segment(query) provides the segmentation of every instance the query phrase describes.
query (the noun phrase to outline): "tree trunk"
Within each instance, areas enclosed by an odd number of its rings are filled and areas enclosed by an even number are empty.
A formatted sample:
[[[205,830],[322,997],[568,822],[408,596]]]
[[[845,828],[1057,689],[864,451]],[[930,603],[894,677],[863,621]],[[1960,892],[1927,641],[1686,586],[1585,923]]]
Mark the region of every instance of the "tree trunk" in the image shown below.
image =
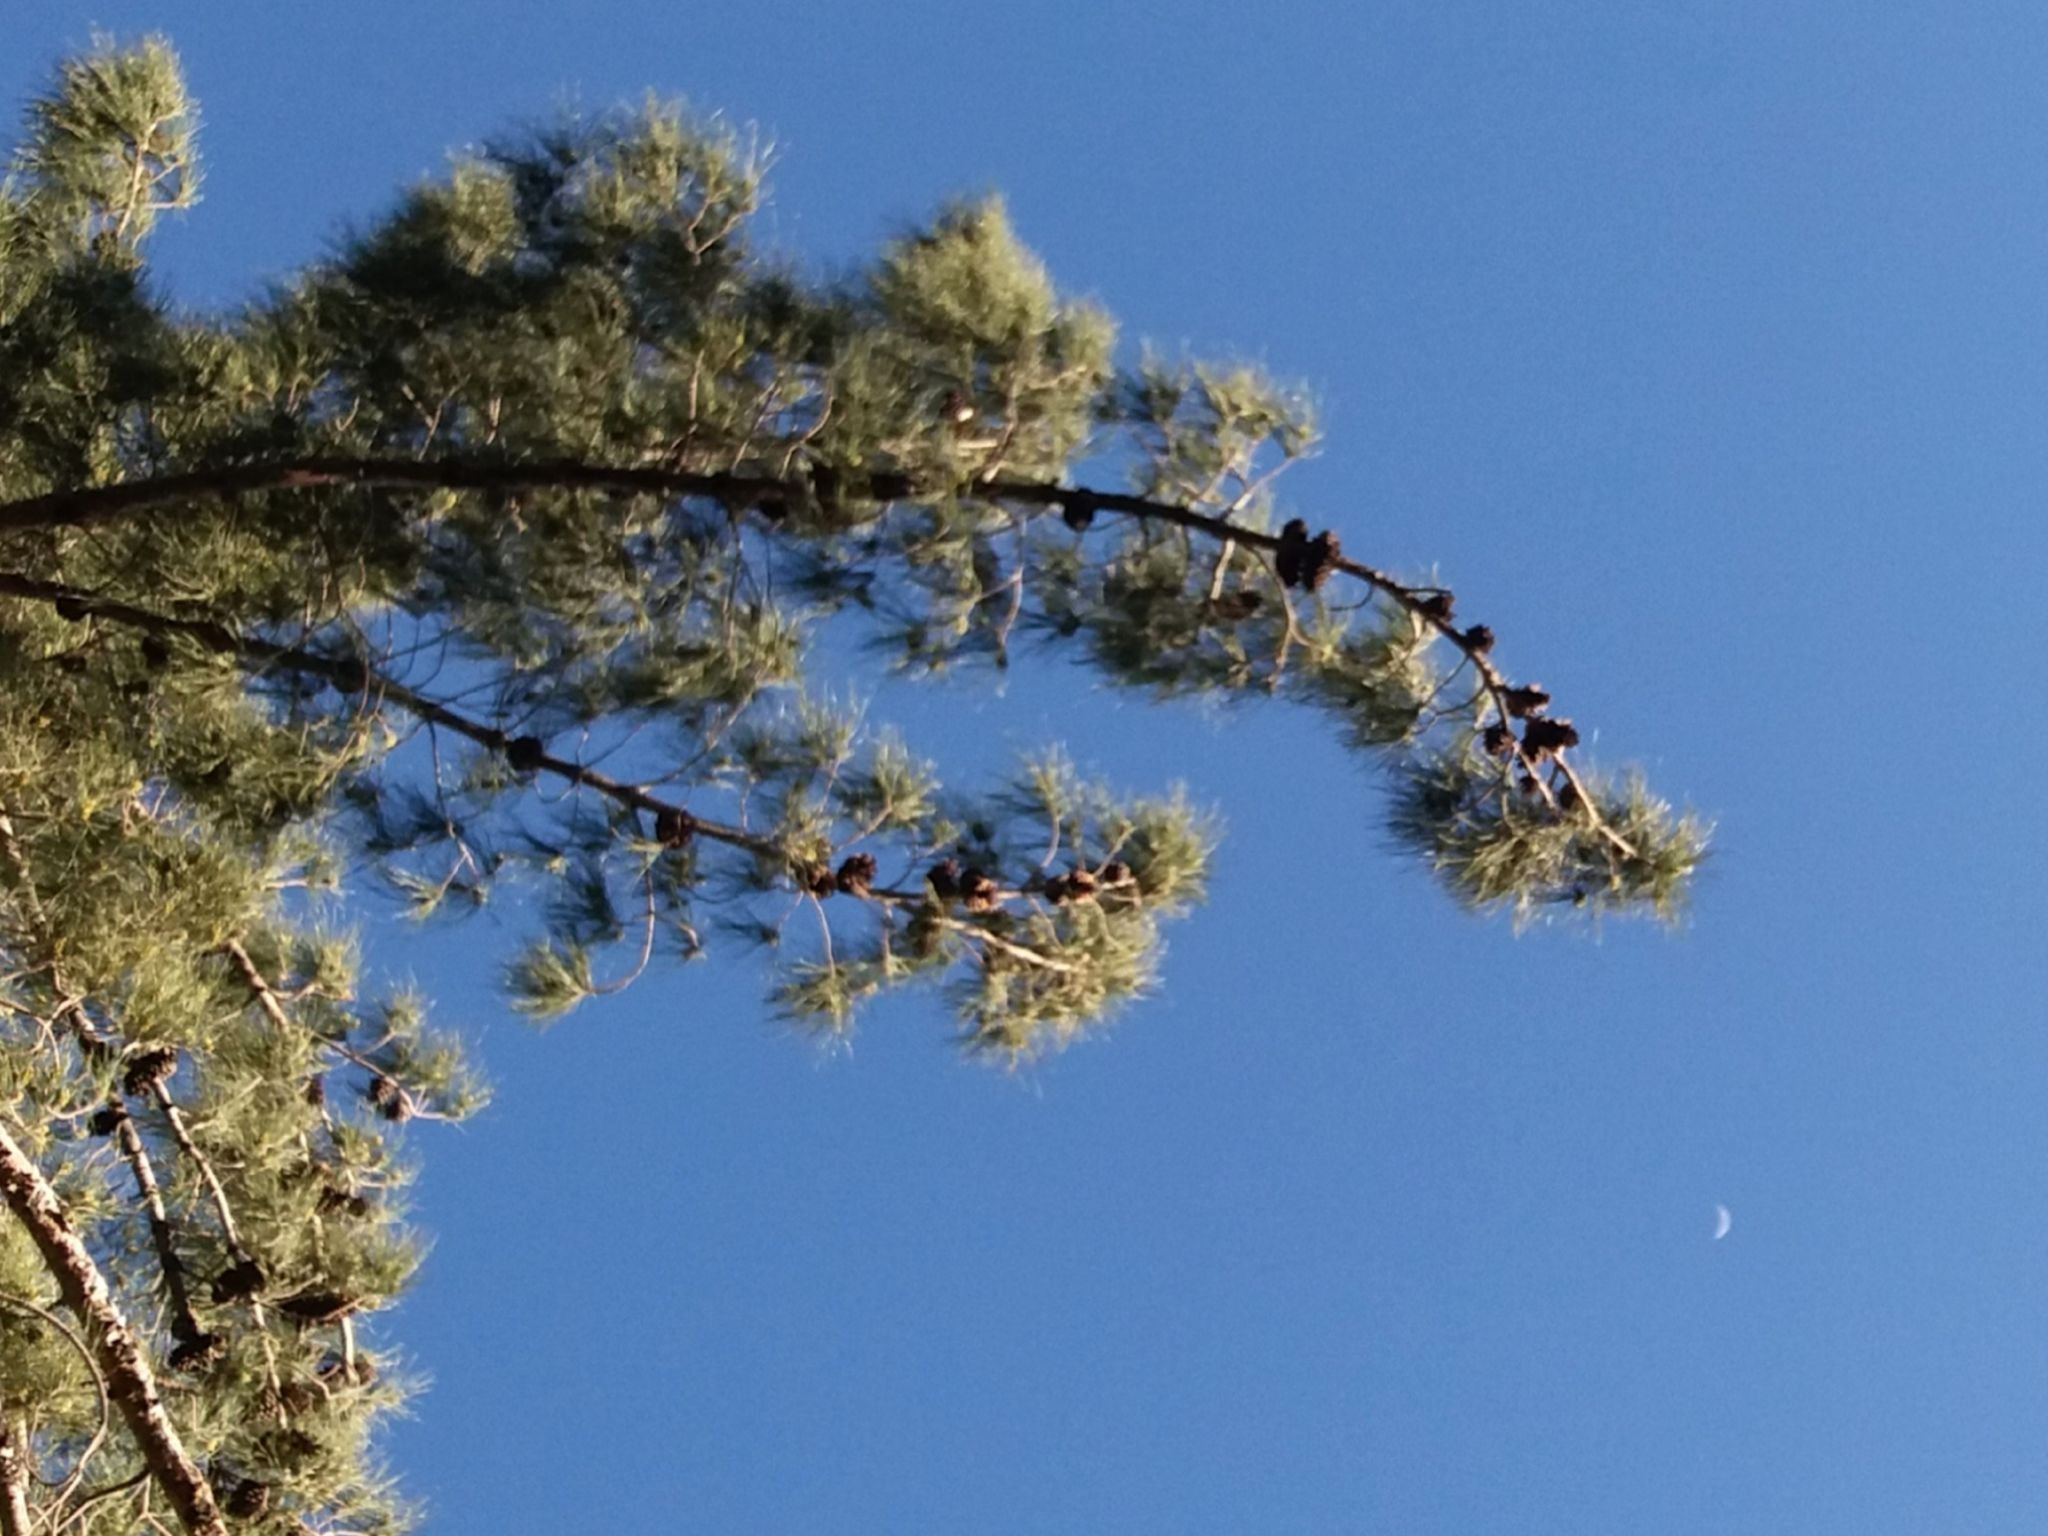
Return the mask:
[[[4,1406],[0,1406],[0,1536],[30,1536],[32,1529],[31,1513],[27,1502],[28,1464],[29,1450],[24,1439],[14,1433],[9,1423]]]

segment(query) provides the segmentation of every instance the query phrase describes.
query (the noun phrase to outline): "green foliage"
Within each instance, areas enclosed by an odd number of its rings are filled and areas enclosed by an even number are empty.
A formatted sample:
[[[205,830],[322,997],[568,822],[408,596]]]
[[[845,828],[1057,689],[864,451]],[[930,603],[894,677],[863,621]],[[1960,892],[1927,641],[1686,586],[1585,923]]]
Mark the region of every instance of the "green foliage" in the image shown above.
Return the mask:
[[[414,1273],[403,1125],[470,1114],[484,1097],[456,1041],[429,1028],[417,999],[364,990],[346,898],[383,887],[425,921],[500,903],[528,932],[504,973],[513,1007],[547,1019],[735,937],[770,951],[772,1008],[801,1028],[844,1041],[869,1003],[916,985],[944,1000],[966,1053],[1017,1068],[1097,1030],[1158,979],[1163,929],[1203,899],[1218,828],[1183,796],[1113,792],[1050,752],[984,794],[956,791],[902,738],[806,685],[821,645],[854,640],[912,676],[1013,665],[1025,649],[1071,647],[1111,681],[1158,696],[1311,704],[1391,779],[1395,838],[1475,907],[1675,913],[1706,837],[1633,778],[1582,775],[1565,760],[1578,735],[1490,662],[1491,637],[1451,626],[1449,595],[1355,566],[1281,514],[1276,478],[1320,441],[1311,403],[1252,366],[1152,358],[1119,369],[1108,316],[1061,295],[995,200],[949,206],[841,282],[817,283],[747,247],[766,156],[734,133],[661,104],[496,141],[347,236],[333,256],[234,314],[194,317],[167,307],[148,278],[143,243],[159,218],[196,200],[195,116],[169,49],[154,41],[71,59],[29,114],[0,201],[0,1125],[57,1193],[141,1342],[182,1449],[246,1528],[394,1530],[411,1516],[371,1454],[378,1425],[406,1400],[376,1319]],[[148,1487],[139,1430],[102,1418],[100,1371],[15,1213],[0,1215],[0,1416],[37,1459],[39,1516],[85,1536],[135,1529]],[[1123,477],[1135,497],[1074,489],[1088,473]]]
[[[1557,816],[1498,762],[1487,758],[1468,743],[1463,750],[1416,757],[1402,764],[1389,820],[1397,842],[1429,863],[1462,900],[1478,908],[1505,907],[1524,922],[1549,909],[1628,913],[1646,906],[1668,921],[1681,914],[1691,878],[1704,858],[1710,829],[1695,814],[1678,812],[1651,793],[1639,774],[1630,774],[1617,785],[1597,779],[1586,786],[1602,813],[1599,828]]]

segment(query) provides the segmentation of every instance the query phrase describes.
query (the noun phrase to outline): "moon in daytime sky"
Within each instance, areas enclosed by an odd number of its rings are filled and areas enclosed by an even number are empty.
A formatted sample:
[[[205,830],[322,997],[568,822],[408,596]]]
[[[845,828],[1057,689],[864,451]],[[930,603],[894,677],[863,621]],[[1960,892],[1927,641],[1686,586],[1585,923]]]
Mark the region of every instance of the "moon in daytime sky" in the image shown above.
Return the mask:
[[[1725,1204],[1717,1204],[1715,1208],[1715,1217],[1716,1223],[1712,1240],[1718,1241],[1726,1237],[1732,1228],[1732,1213]]]

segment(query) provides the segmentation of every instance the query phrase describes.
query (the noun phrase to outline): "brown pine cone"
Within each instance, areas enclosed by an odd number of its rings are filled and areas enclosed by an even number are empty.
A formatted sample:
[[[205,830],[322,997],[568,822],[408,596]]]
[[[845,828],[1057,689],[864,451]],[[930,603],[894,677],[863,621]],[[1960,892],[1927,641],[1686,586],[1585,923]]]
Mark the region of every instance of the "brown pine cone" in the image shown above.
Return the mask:
[[[179,1062],[176,1047],[165,1045],[148,1048],[131,1057],[125,1065],[122,1078],[123,1091],[132,1096],[146,1093],[175,1074]]]
[[[1569,719],[1538,717],[1527,720],[1523,736],[1523,749],[1531,758],[1539,758],[1578,744],[1581,738]]]
[[[962,867],[959,859],[947,858],[934,865],[927,873],[926,879],[936,897],[942,900],[951,900],[961,894]]]
[[[968,867],[960,877],[959,894],[967,910],[975,913],[988,912],[996,906],[999,887],[995,879],[977,867]]]
[[[858,897],[866,897],[871,890],[877,871],[876,859],[870,854],[858,853],[849,856],[841,863],[834,878],[836,887],[841,892]]]

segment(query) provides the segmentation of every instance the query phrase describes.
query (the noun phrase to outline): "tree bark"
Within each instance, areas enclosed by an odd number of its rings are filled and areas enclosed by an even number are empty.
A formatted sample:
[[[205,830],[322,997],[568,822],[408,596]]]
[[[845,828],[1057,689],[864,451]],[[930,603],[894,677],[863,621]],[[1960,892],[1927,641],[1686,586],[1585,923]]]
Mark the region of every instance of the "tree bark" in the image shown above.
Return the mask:
[[[28,1232],[57,1283],[67,1305],[83,1325],[106,1383],[108,1395],[118,1408],[154,1481],[163,1491],[186,1531],[195,1536],[227,1536],[228,1529],[206,1476],[184,1448],[164,1408],[144,1348],[120,1312],[92,1256],[70,1222],[57,1195],[31,1156],[0,1126],[0,1196]]]
[[[33,1527],[27,1496],[29,1450],[25,1442],[10,1425],[4,1406],[0,1406],[0,1536],[30,1536]]]

